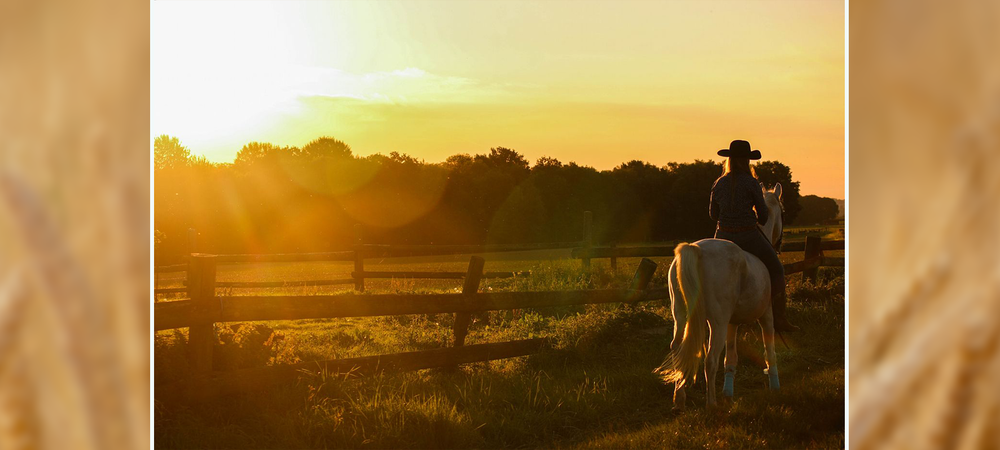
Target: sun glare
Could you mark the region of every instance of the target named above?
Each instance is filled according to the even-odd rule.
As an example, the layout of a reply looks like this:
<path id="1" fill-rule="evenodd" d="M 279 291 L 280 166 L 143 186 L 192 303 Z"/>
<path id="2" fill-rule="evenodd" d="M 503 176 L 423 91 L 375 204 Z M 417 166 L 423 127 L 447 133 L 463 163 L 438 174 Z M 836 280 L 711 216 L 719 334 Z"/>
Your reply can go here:
<path id="1" fill-rule="evenodd" d="M 154 2 L 152 26 L 152 134 L 177 136 L 195 153 L 215 162 L 230 162 L 241 147 L 252 140 L 299 147 L 320 136 L 334 136 L 351 144 L 358 155 L 398 151 L 436 163 L 454 154 L 481 151 L 497 145 L 514 146 L 531 160 L 551 156 L 607 170 L 633 158 L 658 164 L 712 157 L 712 149 L 736 135 L 761 144 L 766 157 L 794 165 L 807 192 L 838 197 L 843 196 L 843 31 L 838 28 L 842 14 L 837 2 L 768 2 L 705 4 L 694 2 L 640 2 L 627 9 L 599 3 L 581 10 L 562 3 L 479 2 L 432 9 L 412 2 L 335 2 Z M 504 18 L 506 25 L 498 28 L 491 18 Z"/>
<path id="2" fill-rule="evenodd" d="M 186 142 L 199 147 L 236 144 L 236 149 L 258 130 L 266 127 L 284 115 L 293 115 L 299 112 L 297 97 L 310 94 L 309 87 L 321 80 L 328 81 L 326 95 L 361 96 L 349 86 L 329 82 L 323 69 L 302 65 L 309 55 L 309 48 L 303 48 L 297 27 L 296 11 L 270 2 L 251 2 L 235 7 L 229 2 L 201 2 L 183 5 L 153 2 L 152 48 L 157 57 L 152 59 L 152 110 L 155 129 L 184 137 Z M 330 42 L 323 46 L 328 56 L 337 52 L 337 42 Z M 330 26 L 338 26 L 338 19 L 330 16 Z"/>

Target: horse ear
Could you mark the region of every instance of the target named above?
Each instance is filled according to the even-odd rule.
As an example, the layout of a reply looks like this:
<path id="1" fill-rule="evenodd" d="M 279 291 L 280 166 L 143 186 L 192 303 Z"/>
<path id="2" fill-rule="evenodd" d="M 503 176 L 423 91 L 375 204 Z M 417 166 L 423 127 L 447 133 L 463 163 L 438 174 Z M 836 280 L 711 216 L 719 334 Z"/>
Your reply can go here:
<path id="1" fill-rule="evenodd" d="M 780 200 L 782 197 L 782 187 L 779 182 L 774 186 L 773 191 L 777 196 Z"/>

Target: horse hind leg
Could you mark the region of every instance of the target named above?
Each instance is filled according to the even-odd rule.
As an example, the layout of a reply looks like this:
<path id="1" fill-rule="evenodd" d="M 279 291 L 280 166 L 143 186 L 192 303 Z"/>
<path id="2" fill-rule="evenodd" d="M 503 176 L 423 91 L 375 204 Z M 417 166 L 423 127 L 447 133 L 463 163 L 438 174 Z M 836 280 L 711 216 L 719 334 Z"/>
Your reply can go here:
<path id="1" fill-rule="evenodd" d="M 672 352 L 679 348 L 683 340 L 684 333 L 687 320 L 687 312 L 680 292 L 675 281 L 672 284 L 671 303 L 671 310 L 673 314 L 674 324 L 673 338 L 670 345 L 670 351 Z M 673 396 L 673 410 L 678 411 L 685 409 L 686 405 L 686 384 L 693 382 L 694 378 L 692 375 L 688 381 L 688 379 L 676 381 Z"/>
<path id="2" fill-rule="evenodd" d="M 726 329 L 727 325 L 722 323 L 710 323 L 711 327 L 708 349 L 705 366 L 705 374 L 707 389 L 707 397 L 706 401 L 707 407 L 713 407 L 717 405 L 716 396 L 716 389 L 715 382 L 721 355 L 726 343 Z"/>
<path id="3" fill-rule="evenodd" d="M 675 388 L 673 398 L 673 411 L 681 411 L 686 409 L 686 386 L 687 380 L 683 380 L 675 382 Z"/>
<path id="4" fill-rule="evenodd" d="M 738 325 L 734 324 L 729 324 L 727 330 L 726 342 L 725 365 L 723 392 L 723 396 L 730 399 L 734 396 L 734 381 L 736 368 L 738 363 L 737 346 L 737 335 Z"/>
<path id="5" fill-rule="evenodd" d="M 769 388 L 772 390 L 779 390 L 780 386 L 777 366 L 776 362 L 775 337 L 775 333 L 773 325 L 773 316 L 769 309 L 759 321 L 762 331 L 762 335 L 764 346 L 766 363 L 767 367 L 765 371 L 769 378 Z"/>
<path id="6" fill-rule="evenodd" d="M 687 311 L 680 290 L 676 288 L 676 284 L 671 286 L 672 291 L 670 295 L 671 299 L 671 310 L 673 317 L 674 328 L 673 333 L 673 337 L 670 346 L 670 350 L 673 351 L 678 348 L 683 340 L 687 318 Z"/>

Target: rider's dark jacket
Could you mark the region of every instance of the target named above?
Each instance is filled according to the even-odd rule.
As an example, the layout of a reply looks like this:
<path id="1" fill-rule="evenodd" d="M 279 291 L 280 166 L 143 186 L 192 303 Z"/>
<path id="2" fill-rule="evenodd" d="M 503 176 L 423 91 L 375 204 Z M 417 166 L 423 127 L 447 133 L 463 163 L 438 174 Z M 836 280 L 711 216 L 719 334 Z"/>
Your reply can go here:
<path id="1" fill-rule="evenodd" d="M 736 229 L 754 227 L 758 223 L 762 224 L 766 223 L 768 216 L 768 208 L 764 200 L 762 188 L 758 180 L 749 174 L 732 172 L 716 180 L 711 192 L 710 215 L 713 220 L 718 221 L 720 227 Z"/>

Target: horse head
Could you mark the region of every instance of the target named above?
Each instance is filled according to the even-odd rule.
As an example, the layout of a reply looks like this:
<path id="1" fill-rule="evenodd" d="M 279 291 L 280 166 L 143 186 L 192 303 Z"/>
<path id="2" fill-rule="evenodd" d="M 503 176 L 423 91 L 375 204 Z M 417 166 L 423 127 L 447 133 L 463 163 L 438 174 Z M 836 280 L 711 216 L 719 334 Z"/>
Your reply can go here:
<path id="1" fill-rule="evenodd" d="M 779 183 L 769 190 L 761 185 L 765 201 L 768 207 L 768 217 L 766 223 L 759 227 L 776 251 L 780 252 L 783 230 L 783 205 L 781 201 L 782 191 L 782 187 Z"/>

